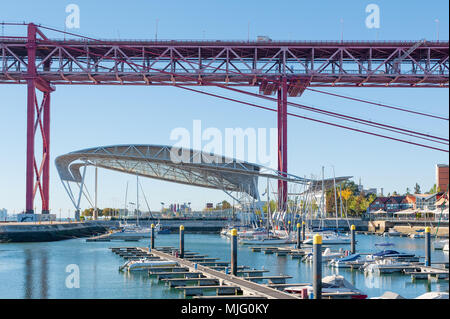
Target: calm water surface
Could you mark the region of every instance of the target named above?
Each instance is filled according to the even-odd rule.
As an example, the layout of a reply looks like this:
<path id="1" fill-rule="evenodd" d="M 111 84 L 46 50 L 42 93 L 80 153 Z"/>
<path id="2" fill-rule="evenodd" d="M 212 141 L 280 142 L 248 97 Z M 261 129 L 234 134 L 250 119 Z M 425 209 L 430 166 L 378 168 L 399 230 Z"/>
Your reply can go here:
<path id="1" fill-rule="evenodd" d="M 125 261 L 110 251 L 109 247 L 130 246 L 149 246 L 149 239 L 138 242 L 86 242 L 84 238 L 63 241 L 43 243 L 0 243 L 0 298 L 82 298 L 86 299 L 103 298 L 184 298 L 183 294 L 150 277 L 145 273 L 120 273 L 117 268 Z M 380 296 L 387 290 L 395 292 L 407 298 L 413 298 L 429 291 L 449 291 L 448 281 L 442 281 L 429 283 L 426 279 L 412 282 L 410 276 L 400 275 L 380 275 L 365 276 L 363 272 L 346 270 L 335 270 L 324 265 L 323 276 L 337 273 L 342 275 L 355 286 L 365 292 L 369 297 Z M 287 282 L 296 283 L 311 282 L 312 274 L 311 265 L 289 257 L 281 257 L 252 252 L 248 247 L 239 245 L 238 262 L 259 269 L 264 268 L 270 270 L 269 274 L 286 274 L 294 277 Z M 230 260 L 230 242 L 227 238 L 211 234 L 185 234 L 185 249 L 198 252 L 226 261 Z M 375 252 L 380 250 L 374 244 L 388 241 L 394 243 L 395 247 L 386 247 L 403 252 L 412 252 L 419 256 L 424 256 L 424 239 L 388 238 L 370 235 L 357 235 L 357 250 L 361 252 Z M 72 272 L 66 272 L 66 266 L 76 264 L 80 271 L 80 288 L 67 288 L 66 279 Z M 160 235 L 156 240 L 156 246 L 178 246 L 178 234 L 169 235 Z M 450 255 L 441 251 L 432 251 L 432 261 L 448 261 Z M 349 245 L 341 247 L 349 250 Z"/>

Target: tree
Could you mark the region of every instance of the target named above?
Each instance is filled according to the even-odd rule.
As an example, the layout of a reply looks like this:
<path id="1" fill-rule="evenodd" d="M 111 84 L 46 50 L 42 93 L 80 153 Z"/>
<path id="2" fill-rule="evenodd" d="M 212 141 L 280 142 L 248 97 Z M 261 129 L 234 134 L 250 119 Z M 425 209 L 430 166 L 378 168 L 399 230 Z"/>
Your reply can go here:
<path id="1" fill-rule="evenodd" d="M 437 186 L 435 183 L 431 189 L 430 189 L 429 193 L 432 194 L 436 193 L 437 191 Z"/>
<path id="2" fill-rule="evenodd" d="M 409 195 L 410 195 L 410 190 L 408 186 L 406 189 L 406 194 Z"/>
<path id="3" fill-rule="evenodd" d="M 83 210 L 82 215 L 82 216 L 91 217 L 93 216 L 93 213 L 94 209 L 92 208 L 87 209 Z"/>
<path id="4" fill-rule="evenodd" d="M 395 191 L 393 191 L 392 195 L 394 196 L 398 196 L 398 193 Z"/>
<path id="5" fill-rule="evenodd" d="M 270 212 L 273 213 L 275 212 L 277 208 L 277 204 L 276 201 L 272 200 L 270 200 Z M 263 211 L 266 215 L 267 213 L 267 201 L 265 205 L 264 203 L 263 210 Z"/>
<path id="6" fill-rule="evenodd" d="M 223 201 L 222 202 L 222 209 L 229 209 L 231 208 L 231 204 L 225 200 Z"/>
<path id="7" fill-rule="evenodd" d="M 419 194 L 421 193 L 420 188 L 420 186 L 417 182 L 414 187 L 414 194 Z"/>

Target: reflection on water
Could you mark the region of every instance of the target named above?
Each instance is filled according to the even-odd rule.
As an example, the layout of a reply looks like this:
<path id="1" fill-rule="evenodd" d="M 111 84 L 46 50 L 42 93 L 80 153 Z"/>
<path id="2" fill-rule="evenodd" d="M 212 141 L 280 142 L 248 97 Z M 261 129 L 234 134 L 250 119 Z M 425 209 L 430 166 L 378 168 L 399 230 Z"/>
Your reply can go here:
<path id="1" fill-rule="evenodd" d="M 24 298 L 27 299 L 35 298 L 42 299 L 48 299 L 48 252 L 45 250 L 40 250 L 36 251 L 32 249 L 24 249 L 25 262 L 24 263 L 25 267 L 24 272 Z"/>
<path id="2" fill-rule="evenodd" d="M 41 267 L 41 274 L 40 278 L 41 280 L 40 286 L 41 290 L 40 291 L 41 293 L 40 298 L 43 299 L 47 299 L 48 297 L 48 267 L 47 254 L 47 250 L 43 250 L 39 255 L 40 255 Z"/>
<path id="3" fill-rule="evenodd" d="M 32 268 L 32 264 L 33 260 L 31 250 L 29 249 L 24 250 L 25 256 L 25 284 L 24 299 L 28 299 L 32 298 L 32 288 L 33 278 L 32 273 L 33 269 Z"/>

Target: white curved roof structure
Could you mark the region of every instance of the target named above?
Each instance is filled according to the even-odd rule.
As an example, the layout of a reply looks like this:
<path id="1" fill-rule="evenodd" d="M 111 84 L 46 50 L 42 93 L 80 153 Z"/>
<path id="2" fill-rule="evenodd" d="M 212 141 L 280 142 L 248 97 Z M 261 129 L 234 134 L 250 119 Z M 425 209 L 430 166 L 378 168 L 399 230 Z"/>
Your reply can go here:
<path id="1" fill-rule="evenodd" d="M 298 183 L 305 183 L 309 180 L 291 176 L 287 178 L 280 177 L 277 172 L 262 166 L 225 157 L 184 148 L 175 148 L 170 146 L 150 145 L 113 145 L 79 150 L 57 157 L 55 163 L 59 174 L 62 181 L 71 182 L 82 182 L 80 168 L 87 165 L 95 166 L 107 169 L 151 178 L 184 184 L 229 191 L 245 192 L 256 199 L 258 195 L 258 177 L 262 176 L 286 180 Z"/>

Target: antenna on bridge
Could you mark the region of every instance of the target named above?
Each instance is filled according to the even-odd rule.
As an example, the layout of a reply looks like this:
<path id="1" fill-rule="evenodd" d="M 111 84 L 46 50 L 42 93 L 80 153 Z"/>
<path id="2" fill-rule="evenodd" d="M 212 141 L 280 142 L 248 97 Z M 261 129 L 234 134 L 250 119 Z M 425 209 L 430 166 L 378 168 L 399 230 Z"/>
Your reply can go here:
<path id="1" fill-rule="evenodd" d="M 158 33 L 158 19 L 156 19 L 156 26 L 155 37 L 155 41 L 157 41 Z"/>

